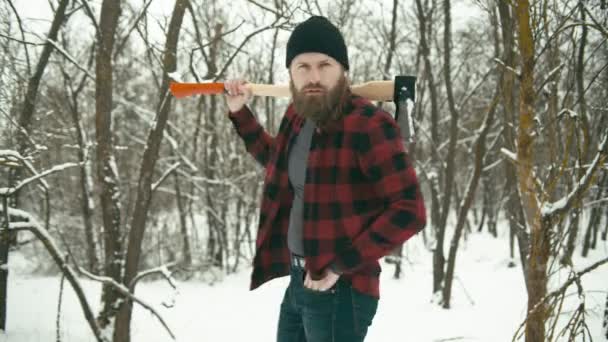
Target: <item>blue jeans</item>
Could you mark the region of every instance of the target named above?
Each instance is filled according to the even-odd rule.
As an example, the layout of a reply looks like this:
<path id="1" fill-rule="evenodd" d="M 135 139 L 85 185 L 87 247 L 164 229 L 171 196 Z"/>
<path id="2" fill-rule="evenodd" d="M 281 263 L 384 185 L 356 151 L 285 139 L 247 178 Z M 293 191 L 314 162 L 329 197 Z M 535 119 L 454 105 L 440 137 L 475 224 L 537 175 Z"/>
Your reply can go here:
<path id="1" fill-rule="evenodd" d="M 327 291 L 316 291 L 304 287 L 305 271 L 301 268 L 292 266 L 290 283 L 285 293 L 281 306 L 277 335 L 277 342 L 363 342 L 368 329 L 371 324 L 376 312 L 378 304 L 378 299 L 353 289 L 346 281 L 340 278 L 334 287 Z"/>

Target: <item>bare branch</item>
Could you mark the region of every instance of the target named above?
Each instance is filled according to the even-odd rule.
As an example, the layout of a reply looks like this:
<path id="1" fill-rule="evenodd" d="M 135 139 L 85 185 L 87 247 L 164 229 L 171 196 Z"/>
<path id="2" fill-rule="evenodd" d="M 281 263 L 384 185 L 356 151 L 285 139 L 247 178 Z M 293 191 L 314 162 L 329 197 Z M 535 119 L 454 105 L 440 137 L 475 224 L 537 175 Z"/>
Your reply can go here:
<path id="1" fill-rule="evenodd" d="M 153 192 L 159 187 L 166 178 L 178 168 L 181 164 L 180 162 L 176 162 L 176 163 L 169 167 L 159 179 L 158 181 L 152 184 L 151 188 Z"/>
<path id="2" fill-rule="evenodd" d="M 494 58 L 494 61 L 502 67 L 507 70 L 511 72 L 517 76 L 519 78 L 521 78 L 521 73 L 513 68 L 509 66 L 508 66 L 501 60 L 497 58 Z"/>
<path id="3" fill-rule="evenodd" d="M 8 209 L 1 209 L 7 211 L 10 216 L 16 216 L 25 220 L 25 222 L 13 222 L 9 223 L 9 230 L 27 230 L 33 233 L 37 239 L 41 241 L 51 256 L 73 288 L 77 296 L 85 317 L 98 342 L 110 342 L 102 336 L 101 330 L 95 318 L 92 310 L 87 300 L 82 287 L 72 267 L 63 260 L 60 250 L 51 235 L 34 219 L 32 215 L 24 211 L 8 207 Z"/>
<path id="4" fill-rule="evenodd" d="M 276 20 L 273 24 L 263 27 L 251 33 L 245 37 L 241 43 L 229 58 L 220 71 L 214 76 L 214 82 L 221 78 L 231 64 L 233 60 L 236 56 L 242 49 L 247 42 L 253 37 L 258 34 L 264 31 L 281 27 L 284 23 L 280 24 L 276 24 L 277 22 Z"/>
<path id="5" fill-rule="evenodd" d="M 0 37 L 2 37 L 10 40 L 13 41 L 21 43 L 25 45 L 29 45 L 36 46 L 45 45 L 42 43 L 35 43 L 23 40 L 22 40 L 5 35 L 1 33 L 0 32 Z"/>
<path id="6" fill-rule="evenodd" d="M 256 1 L 252 0 L 246 0 L 250 3 L 264 10 L 274 14 L 276 17 L 280 17 L 286 19 L 290 19 L 283 14 L 271 8 L 265 6 L 261 4 Z"/>
<path id="7" fill-rule="evenodd" d="M 132 300 L 148 310 L 158 319 L 167 331 L 174 341 L 176 339 L 175 336 L 162 317 L 155 309 L 143 301 L 136 297 L 130 292 L 128 288 L 123 285 L 118 283 L 111 278 L 102 276 L 98 276 L 90 273 L 83 269 L 79 268 L 79 273 L 87 277 L 92 280 L 100 282 L 107 285 L 110 285 L 124 296 Z"/>
<path id="8" fill-rule="evenodd" d="M 165 278 L 166 278 L 172 288 L 176 289 L 177 287 L 171 275 L 170 269 L 174 268 L 180 264 L 179 262 L 175 261 L 162 265 L 158 267 L 143 271 L 137 274 L 130 283 L 129 286 L 130 289 L 133 289 L 137 283 L 139 281 L 145 277 L 155 274 L 159 273 Z"/>
<path id="9" fill-rule="evenodd" d="M 100 30 L 96 20 L 93 12 L 89 5 L 87 0 L 82 0 L 79 2 L 81 2 L 85 10 L 86 15 L 90 18 L 95 29 L 97 40 L 100 41 L 101 39 L 100 34 Z"/>
<path id="10" fill-rule="evenodd" d="M 52 168 L 28 178 L 21 181 L 15 186 L 7 188 L 0 188 L 0 195 L 5 196 L 10 196 L 16 192 L 21 188 L 31 182 L 47 176 L 54 173 L 70 168 L 75 167 L 79 167 L 83 165 L 83 163 L 67 163 L 59 165 L 52 167 Z"/>
<path id="11" fill-rule="evenodd" d="M 571 192 L 561 199 L 555 202 L 546 203 L 542 208 L 541 212 L 543 217 L 546 219 L 552 219 L 568 211 L 582 196 L 589 186 L 593 178 L 594 173 L 606 158 L 607 150 L 608 130 L 604 135 L 600 144 L 599 143 L 598 151 L 586 173 L 578 182 L 578 183 Z"/>
<path id="12" fill-rule="evenodd" d="M 8 0 L 9 5 L 14 13 L 16 17 L 21 34 L 22 40 L 20 41 L 23 45 L 25 53 L 27 64 L 27 70 L 28 74 L 31 74 L 31 65 L 30 61 L 29 52 L 27 48 L 27 44 L 36 45 L 36 44 L 29 43 L 25 41 L 25 37 L 24 30 L 22 23 L 22 21 L 18 13 L 11 0 Z M 6 38 L 13 39 L 9 37 L 8 37 Z"/>
<path id="13" fill-rule="evenodd" d="M 54 46 L 57 51 L 61 53 L 64 57 L 74 64 L 77 68 L 84 72 L 86 76 L 88 76 L 90 79 L 95 80 L 95 79 L 94 75 L 85 68 L 80 65 L 70 54 L 61 47 L 54 41 L 50 39 L 46 39 L 47 42 Z"/>
<path id="14" fill-rule="evenodd" d="M 146 13 L 148 8 L 152 2 L 152 0 L 149 0 L 148 2 L 144 4 L 143 8 L 132 25 L 131 26 L 125 35 L 125 36 L 122 41 L 118 44 L 116 49 L 115 50 L 113 58 L 115 59 L 120 53 L 124 47 L 127 41 L 133 30 L 137 27 L 139 23 Z"/>

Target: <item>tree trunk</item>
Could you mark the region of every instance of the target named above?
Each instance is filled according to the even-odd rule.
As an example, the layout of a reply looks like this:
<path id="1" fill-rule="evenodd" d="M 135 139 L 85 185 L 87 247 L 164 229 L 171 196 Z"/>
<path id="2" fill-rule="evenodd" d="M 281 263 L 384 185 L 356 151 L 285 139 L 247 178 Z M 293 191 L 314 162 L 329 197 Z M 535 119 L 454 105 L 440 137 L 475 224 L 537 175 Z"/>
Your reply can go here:
<path id="1" fill-rule="evenodd" d="M 18 124 L 24 130 L 18 130 L 17 137 L 17 150 L 21 155 L 26 156 L 26 147 L 30 139 L 27 135 L 31 130 L 31 124 L 33 120 L 39 87 L 45 70 L 54 47 L 55 46 L 50 42 L 46 40 L 34 73 L 28 80 L 26 96 L 25 96 L 21 112 L 18 119 Z M 70 0 L 61 0 L 56 10 L 51 27 L 46 39 L 54 42 L 57 40 L 58 33 L 61 27 L 66 20 L 66 10 Z M 16 168 L 10 183 L 11 184 L 19 180 L 20 175 L 18 173 L 20 169 Z M 18 194 L 17 192 L 12 200 L 18 205 Z"/>
<path id="2" fill-rule="evenodd" d="M 432 175 L 429 180 L 431 192 L 431 220 L 436 242 L 433 251 L 433 293 L 438 293 L 441 289 L 443 281 L 445 259 L 443 251 L 443 247 L 445 234 L 445 226 L 440 226 L 441 216 L 439 187 L 442 182 L 442 170 L 441 159 L 436 148 L 431 147 L 432 169 Z M 427 9 L 423 5 L 421 0 L 416 0 L 416 5 L 417 17 L 419 22 L 420 38 L 420 44 L 424 62 L 424 75 L 429 88 L 431 105 L 431 135 L 432 143 L 439 143 L 439 113 L 438 94 L 432 70 L 432 66 L 430 58 L 430 51 L 427 34 L 427 27 L 430 21 L 425 12 Z"/>
<path id="3" fill-rule="evenodd" d="M 35 109 L 39 86 L 51 54 L 53 50 L 53 46 L 50 42 L 46 42 L 39 59 L 34 74 L 28 79 L 27 90 L 18 120 L 18 124 L 21 129 L 17 130 L 17 150 L 22 156 L 26 156 L 26 146 L 30 140 L 31 125 L 33 118 Z M 49 40 L 56 41 L 59 30 L 66 19 L 66 9 L 70 0 L 61 0 L 56 10 L 51 27 L 47 36 Z M 8 271 L 0 271 L 0 312 L 2 315 L 0 318 L 0 329 L 4 330 L 6 318 L 6 306 L 8 295 L 7 291 Z M 0 238 L 0 261 L 3 264 L 8 264 L 8 253 L 10 246 L 16 244 L 17 240 L 17 232 L 10 232 L 7 230 Z M 10 186 L 17 183 L 21 177 L 21 168 L 9 168 L 8 185 Z M 15 208 L 20 207 L 19 192 L 16 192 L 9 200 L 7 204 Z"/>
<path id="4" fill-rule="evenodd" d="M 125 271 L 123 282 L 134 293 L 136 284 L 131 283 L 138 273 L 142 243 L 146 226 L 146 221 L 152 195 L 152 185 L 155 166 L 157 161 L 165 127 L 168 120 L 172 98 L 169 94 L 169 73 L 176 71 L 177 47 L 182 23 L 188 0 L 176 0 L 169 26 L 167 36 L 163 59 L 163 78 L 160 92 L 155 125 L 148 134 L 147 142 L 143 156 L 140 170 L 135 208 L 132 217 L 131 227 L 129 234 Z M 120 306 L 119 312 L 115 323 L 114 342 L 128 342 L 130 338 L 130 325 L 132 313 L 132 302 L 126 299 Z"/>
<path id="5" fill-rule="evenodd" d="M 481 218 L 478 224 L 477 232 L 482 232 L 489 209 L 491 205 L 491 197 L 489 189 L 489 181 L 488 177 L 483 177 L 482 180 L 483 187 L 481 215 Z"/>
<path id="6" fill-rule="evenodd" d="M 525 331 L 525 342 L 534 342 L 545 341 L 545 322 L 548 316 L 548 307 L 542 300 L 547 292 L 547 262 L 550 252 L 550 233 L 551 222 L 547 220 L 542 220 L 539 204 L 535 188 L 533 171 L 534 159 L 533 153 L 534 135 L 534 108 L 536 96 L 534 86 L 534 41 L 530 18 L 530 9 L 528 0 L 519 0 L 515 5 L 519 37 L 519 47 L 521 58 L 520 108 L 519 117 L 517 160 L 518 188 L 520 192 L 526 220 L 531 232 L 531 239 L 528 272 L 528 314 Z"/>
<path id="7" fill-rule="evenodd" d="M 216 191 L 217 186 L 206 186 L 206 199 L 208 210 L 207 216 L 208 218 L 207 222 L 209 226 L 208 257 L 215 267 L 223 268 L 223 255 L 221 233 L 222 229 L 225 229 L 216 215 L 220 215 L 215 204 L 217 200 L 213 195 L 213 191 Z M 207 159 L 205 170 L 205 175 L 207 179 L 215 179 L 216 175 L 215 171 L 217 167 L 218 135 L 217 137 L 216 114 L 217 106 L 215 98 L 211 98 L 210 112 L 208 114 L 209 118 L 208 125 L 208 132 L 210 132 L 210 142 L 206 149 Z"/>
<path id="8" fill-rule="evenodd" d="M 89 139 L 85 130 L 82 124 L 78 100 L 78 96 L 84 88 L 87 75 L 85 75 L 75 91 L 70 84 L 71 94 L 71 102 L 69 105 L 74 126 L 78 145 L 78 159 L 82 164 L 80 171 L 80 189 L 82 196 L 81 205 L 84 228 L 87 262 L 87 269 L 94 274 L 99 274 L 101 271 L 99 264 L 97 244 L 96 240 L 97 236 L 93 222 L 94 205 L 93 198 L 93 177 L 92 162 L 86 155 L 89 148 Z M 89 64 L 93 63 L 93 55 L 90 56 Z M 65 81 L 70 82 L 69 78 Z"/>
<path id="9" fill-rule="evenodd" d="M 527 285 L 528 281 L 527 264 L 529 238 L 527 234 L 520 196 L 517 190 L 517 176 L 515 166 L 511 163 L 505 163 L 506 182 L 504 191 L 507 197 L 506 215 L 509 222 L 510 234 L 517 238 L 518 246 L 524 279 Z M 504 69 L 501 76 L 502 98 L 504 114 L 503 123 L 504 127 L 503 132 L 505 143 L 505 147 L 512 152 L 515 148 L 515 132 L 513 127 L 516 127 L 515 112 L 515 102 L 514 89 L 515 75 L 510 71 Z M 501 29 L 504 47 L 503 52 L 505 65 L 509 67 L 515 67 L 514 40 L 514 30 L 515 30 L 513 17 L 509 3 L 498 0 L 497 2 L 501 24 Z"/>
<path id="10" fill-rule="evenodd" d="M 0 218 L 1 225 L 0 226 L 0 265 L 8 265 L 8 257 L 9 247 L 8 240 L 10 236 L 9 227 L 10 220 L 8 212 L 8 198 L 3 196 L 1 198 L 3 208 L 2 213 L 4 214 Z M 7 289 L 9 269 L 8 267 L 0 267 L 0 288 L 1 292 L 0 301 L 0 330 L 6 331 L 7 311 L 7 302 L 8 296 Z"/>
<path id="11" fill-rule="evenodd" d="M 592 246 L 592 235 L 597 235 L 597 230 L 599 230 L 599 225 L 601 221 L 602 210 L 603 206 L 600 204 L 592 208 L 587 228 L 583 241 L 582 256 L 587 258 L 589 250 Z M 604 190 L 608 185 L 608 171 L 604 171 L 601 179 L 598 184 L 598 190 L 595 199 L 597 201 L 601 200 L 603 196 Z"/>
<path id="12" fill-rule="evenodd" d="M 580 218 L 581 212 L 580 208 L 574 208 L 570 214 L 570 219 L 568 231 L 567 230 L 568 237 L 564 253 L 560 261 L 562 265 L 572 265 L 572 257 L 575 246 L 579 228 Z"/>
<path id="13" fill-rule="evenodd" d="M 443 289 L 443 296 L 442 300 L 443 308 L 450 309 L 451 292 L 455 268 L 457 251 L 459 246 L 459 242 L 466 220 L 468 212 L 473 202 L 478 184 L 481 177 L 483 166 L 483 162 L 486 152 L 486 138 L 490 130 L 491 125 L 494 120 L 495 113 L 498 102 L 498 98 L 499 90 L 497 89 L 493 99 L 488 109 L 488 112 L 480 130 L 480 134 L 475 142 L 475 156 L 473 173 L 467 187 L 463 198 L 459 208 L 455 230 L 451 243 L 448 256 L 448 260 L 445 278 L 445 285 Z"/>
<path id="14" fill-rule="evenodd" d="M 599 210 L 604 210 L 605 214 L 605 219 L 604 230 L 602 233 L 601 237 L 602 241 L 606 241 L 608 237 L 608 208 L 604 208 Z M 601 206 L 600 208 L 602 208 Z M 600 219 L 601 221 L 601 218 Z"/>
<path id="15" fill-rule="evenodd" d="M 178 210 L 179 219 L 180 225 L 180 232 L 182 240 L 182 254 L 183 266 L 187 267 L 191 266 L 192 262 L 192 257 L 191 252 L 190 241 L 186 219 L 187 213 L 184 206 L 183 199 L 181 194 L 180 181 L 180 177 L 176 172 L 174 175 L 174 185 L 176 193 L 176 202 Z"/>
<path id="16" fill-rule="evenodd" d="M 105 276 L 109 277 L 120 283 L 122 272 L 123 252 L 120 228 L 121 222 L 121 212 L 119 178 L 113 148 L 112 127 L 113 81 L 112 51 L 114 46 L 115 34 L 121 10 L 120 1 L 110 0 L 104 0 L 102 4 L 99 27 L 96 63 L 96 131 L 97 153 L 97 174 L 100 185 L 100 201 L 102 212 L 105 261 L 104 266 Z M 104 328 L 111 323 L 111 318 L 115 317 L 120 295 L 113 287 L 104 284 L 102 288 L 102 308 L 98 318 L 101 327 Z"/>
<path id="17" fill-rule="evenodd" d="M 603 319 L 603 335 L 608 341 L 608 295 L 607 293 L 606 299 L 604 312 Z"/>
<path id="18" fill-rule="evenodd" d="M 434 274 L 440 278 L 434 280 L 434 286 L 438 285 L 437 291 L 442 290 L 445 276 L 444 270 L 445 264 L 445 258 L 443 255 L 443 241 L 447 225 L 454 186 L 454 180 L 456 173 L 455 166 L 456 146 L 457 148 L 459 112 L 456 109 L 453 92 L 451 73 L 451 45 L 452 41 L 451 36 L 451 7 L 450 0 L 444 0 L 443 4 L 444 16 L 444 27 L 443 54 L 444 60 L 443 70 L 450 116 L 449 141 L 447 154 L 444 158 L 446 161 L 443 195 L 441 206 L 441 214 L 438 229 L 442 232 L 437 244 L 434 256 Z"/>

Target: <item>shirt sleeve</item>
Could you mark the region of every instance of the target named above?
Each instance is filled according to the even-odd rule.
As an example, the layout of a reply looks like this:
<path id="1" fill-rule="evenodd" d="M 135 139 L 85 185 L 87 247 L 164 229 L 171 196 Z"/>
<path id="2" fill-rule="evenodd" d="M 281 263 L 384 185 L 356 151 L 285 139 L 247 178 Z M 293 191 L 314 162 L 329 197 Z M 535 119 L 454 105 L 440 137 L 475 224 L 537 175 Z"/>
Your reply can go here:
<path id="1" fill-rule="evenodd" d="M 364 265 L 374 261 L 386 255 L 413 236 L 426 225 L 426 213 L 423 199 L 413 165 L 409 164 L 398 125 L 388 113 L 381 112 L 374 115 L 371 127 L 357 139 L 355 149 L 363 172 L 373 185 L 378 201 L 385 201 L 387 205 L 386 209 L 356 238 L 348 248 L 339 253 L 333 262 L 332 267 L 342 273 L 349 273 Z"/>
<path id="2" fill-rule="evenodd" d="M 259 123 L 247 105 L 242 107 L 244 108 L 236 112 L 229 112 L 228 116 L 235 128 L 239 136 L 241 137 L 245 144 L 246 149 L 261 165 L 265 167 L 269 160 L 270 152 L 273 146 L 274 146 L 275 138 L 269 135 Z"/>

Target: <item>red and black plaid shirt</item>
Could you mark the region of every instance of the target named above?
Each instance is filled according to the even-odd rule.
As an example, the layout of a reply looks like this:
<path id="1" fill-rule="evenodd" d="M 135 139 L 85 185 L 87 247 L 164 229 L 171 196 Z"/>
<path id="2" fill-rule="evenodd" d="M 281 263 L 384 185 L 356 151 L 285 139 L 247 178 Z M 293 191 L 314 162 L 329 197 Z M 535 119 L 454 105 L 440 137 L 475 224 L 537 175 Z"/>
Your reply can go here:
<path id="1" fill-rule="evenodd" d="M 319 279 L 327 267 L 333 262 L 355 289 L 379 298 L 380 259 L 421 230 L 426 222 L 425 208 L 414 168 L 409 164 L 398 125 L 391 115 L 373 105 L 364 98 L 352 96 L 343 119 L 334 122 L 322 130 L 316 129 L 313 135 L 309 154 L 304 191 L 303 216 L 303 242 L 307 270 L 314 279 Z M 251 285 L 252 290 L 273 278 L 289 275 L 290 253 L 287 242 L 290 211 L 294 193 L 288 178 L 288 151 L 305 120 L 294 112 L 293 104 L 287 108 L 276 137 L 270 136 L 258 122 L 247 107 L 229 115 L 238 133 L 244 141 L 248 152 L 266 168 Z"/>

